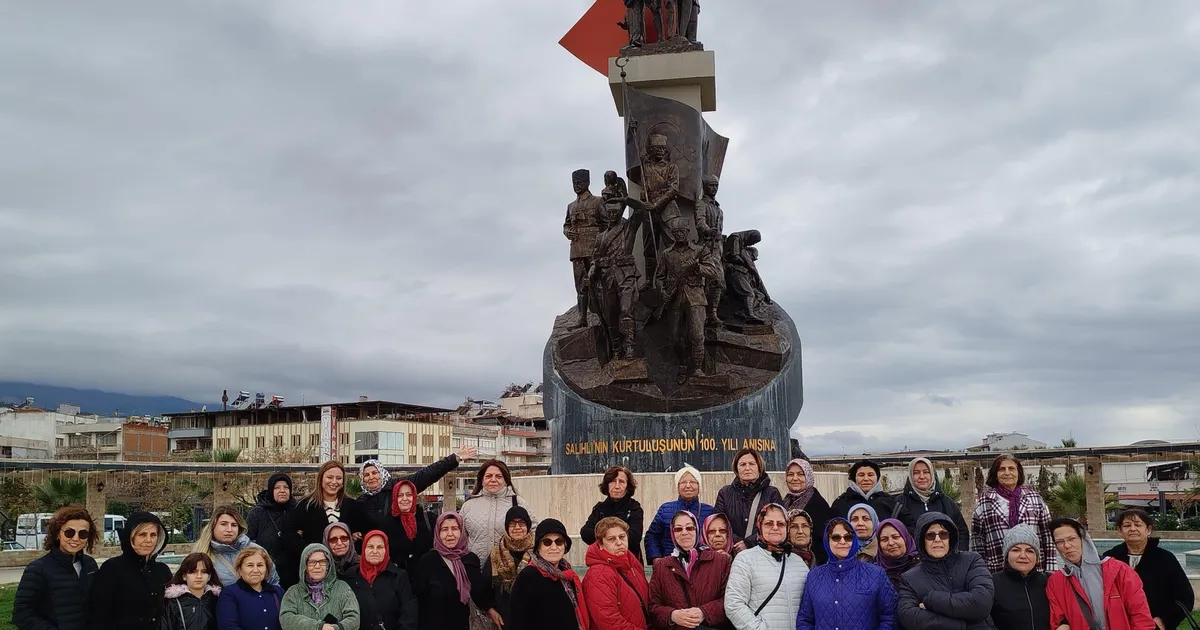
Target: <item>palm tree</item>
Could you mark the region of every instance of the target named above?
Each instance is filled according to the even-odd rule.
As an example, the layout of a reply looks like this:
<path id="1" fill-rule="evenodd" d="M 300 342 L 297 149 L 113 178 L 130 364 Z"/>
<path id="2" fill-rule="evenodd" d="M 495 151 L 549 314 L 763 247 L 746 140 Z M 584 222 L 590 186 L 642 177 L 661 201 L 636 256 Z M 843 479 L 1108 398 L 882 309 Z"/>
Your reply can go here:
<path id="1" fill-rule="evenodd" d="M 1061 440 L 1061 444 L 1062 448 L 1075 448 L 1077 445 L 1077 441 L 1072 437 L 1068 437 Z"/>
<path id="2" fill-rule="evenodd" d="M 34 489 L 34 497 L 40 511 L 51 512 L 68 505 L 86 505 L 87 493 L 87 486 L 85 480 L 54 477 Z"/>
<path id="3" fill-rule="evenodd" d="M 961 492 L 954 477 L 951 473 L 949 469 L 945 469 L 943 475 L 941 482 L 941 486 L 942 493 L 956 503 L 960 502 L 961 496 Z"/>
<path id="4" fill-rule="evenodd" d="M 223 450 L 218 449 L 213 451 L 212 457 L 214 462 L 231 463 L 238 461 L 241 453 L 239 449 Z"/>
<path id="5" fill-rule="evenodd" d="M 1087 486 L 1084 477 L 1080 475 L 1071 475 L 1064 478 L 1050 490 L 1048 506 L 1054 517 L 1066 517 L 1078 519 L 1086 526 L 1087 522 Z M 1104 485 L 1105 513 L 1121 509 L 1122 505 L 1116 501 L 1117 494 L 1108 492 L 1108 484 Z"/>

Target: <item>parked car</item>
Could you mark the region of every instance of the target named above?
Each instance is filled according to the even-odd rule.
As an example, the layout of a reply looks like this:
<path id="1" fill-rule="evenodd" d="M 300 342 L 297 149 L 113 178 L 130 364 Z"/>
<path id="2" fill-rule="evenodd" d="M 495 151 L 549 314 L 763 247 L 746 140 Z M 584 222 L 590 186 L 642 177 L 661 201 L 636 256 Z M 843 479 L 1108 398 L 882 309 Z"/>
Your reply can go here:
<path id="1" fill-rule="evenodd" d="M 5 541 L 1 543 L 3 551 L 9 551 L 26 550 L 25 546 L 17 542 L 13 541 Z"/>

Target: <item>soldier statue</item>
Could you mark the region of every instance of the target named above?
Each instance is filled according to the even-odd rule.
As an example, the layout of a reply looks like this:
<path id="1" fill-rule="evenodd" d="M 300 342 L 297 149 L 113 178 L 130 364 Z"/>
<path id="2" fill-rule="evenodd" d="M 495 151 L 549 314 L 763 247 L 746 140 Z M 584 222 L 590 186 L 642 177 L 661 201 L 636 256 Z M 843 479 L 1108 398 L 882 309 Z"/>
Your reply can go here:
<path id="1" fill-rule="evenodd" d="M 600 230 L 601 214 L 603 207 L 602 200 L 590 193 L 590 173 L 585 168 L 572 172 L 572 182 L 577 199 L 568 205 L 563 232 L 570 241 L 570 259 L 572 263 L 577 300 L 578 318 L 572 327 L 581 328 L 587 325 L 588 304 L 587 273 L 593 257 L 596 237 Z"/>
<path id="2" fill-rule="evenodd" d="M 626 20 L 617 24 L 623 29 L 629 31 L 629 47 L 642 48 L 646 43 L 646 37 L 644 15 L 645 8 L 650 8 L 656 28 L 656 32 L 661 33 L 661 20 L 657 0 L 649 0 L 648 6 L 646 0 L 624 0 L 626 11 Z"/>
<path id="3" fill-rule="evenodd" d="M 715 198 L 719 188 L 719 179 L 713 175 L 705 175 L 702 182 L 703 194 L 697 207 L 696 218 L 697 231 L 701 245 L 711 250 L 718 260 L 723 260 L 723 212 L 719 203 Z M 707 327 L 720 327 L 723 323 L 716 312 L 725 290 L 725 276 L 723 265 L 718 277 L 707 281 L 706 288 L 706 296 L 708 308 L 707 317 Z"/>
<path id="4" fill-rule="evenodd" d="M 697 25 L 700 8 L 699 0 L 679 0 L 679 34 L 683 36 L 690 42 L 694 44 L 700 44 L 697 39 Z"/>
<path id="5" fill-rule="evenodd" d="M 693 376 L 703 376 L 706 303 L 705 291 L 706 281 L 716 278 L 720 272 L 720 261 L 710 248 L 703 247 L 691 240 L 687 218 L 675 217 L 666 224 L 674 243 L 663 252 L 659 267 L 662 302 L 658 314 L 668 317 L 671 338 L 679 351 L 682 343 L 687 349 L 679 353 L 680 367 L 678 381 L 681 385 L 687 380 L 689 372 Z"/>
<path id="6" fill-rule="evenodd" d="M 670 159 L 670 151 L 666 136 L 659 133 L 651 133 L 648 138 L 648 143 L 642 176 L 645 198 L 648 205 L 648 210 L 658 241 L 655 245 L 655 251 L 662 250 L 665 246 L 667 238 L 667 224 L 673 219 L 682 215 L 675 198 L 679 195 L 680 179 L 678 168 Z"/>
<path id="7" fill-rule="evenodd" d="M 610 197 L 606 196 L 602 212 L 601 226 L 603 230 L 597 237 L 595 253 L 589 275 L 589 282 L 609 351 L 609 356 L 634 359 L 635 325 L 633 308 L 638 298 L 638 272 L 629 244 L 636 227 L 623 216 L 628 197 Z"/>
<path id="8" fill-rule="evenodd" d="M 760 305 L 773 303 L 758 272 L 756 265 L 758 254 L 757 249 L 752 246 L 761 241 L 761 234 L 757 229 L 732 233 L 725 239 L 724 254 L 724 261 L 728 290 L 734 303 L 734 314 L 747 324 L 764 324 L 765 320 L 760 313 Z"/>

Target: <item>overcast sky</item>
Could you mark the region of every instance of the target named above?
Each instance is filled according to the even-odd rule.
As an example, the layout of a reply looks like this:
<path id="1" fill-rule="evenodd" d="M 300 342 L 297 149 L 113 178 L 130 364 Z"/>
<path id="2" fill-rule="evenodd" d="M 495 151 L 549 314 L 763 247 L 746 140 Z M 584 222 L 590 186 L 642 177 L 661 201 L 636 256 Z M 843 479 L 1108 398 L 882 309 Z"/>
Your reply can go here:
<path id="1" fill-rule="evenodd" d="M 356 0 L 107 0 L 103 2 L 0 2 L 0 378 L 215 401 L 223 388 L 281 394 L 291 403 L 370 397 L 453 406 L 467 396 L 492 398 L 510 381 L 540 380 L 542 350 L 554 317 L 574 304 L 562 223 L 573 168 L 620 169 L 623 133 L 605 79 L 556 45 L 592 0 Z M 1083 445 L 1200 437 L 1200 7 L 1193 1 L 1054 3 L 1027 1 L 904 4 L 704 0 L 699 37 L 718 57 L 718 110 L 709 123 L 732 139 L 720 193 L 728 230 L 762 229 L 760 268 L 773 295 L 796 319 L 802 338 L 807 403 L 796 427 L 810 453 L 966 446 L 991 431 L 1024 431 L 1049 443 L 1071 434 Z"/>

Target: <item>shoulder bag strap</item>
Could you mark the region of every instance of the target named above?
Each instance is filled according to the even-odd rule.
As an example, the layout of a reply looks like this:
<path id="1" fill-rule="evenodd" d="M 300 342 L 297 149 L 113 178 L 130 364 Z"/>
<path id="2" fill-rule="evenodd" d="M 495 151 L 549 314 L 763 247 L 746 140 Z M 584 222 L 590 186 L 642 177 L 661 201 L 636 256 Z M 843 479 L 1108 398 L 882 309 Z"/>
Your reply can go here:
<path id="1" fill-rule="evenodd" d="M 748 538 L 753 534 L 753 530 L 762 494 L 761 491 L 756 494 L 751 504 L 746 526 L 743 538 Z"/>
<path id="2" fill-rule="evenodd" d="M 1097 627 L 1091 608 L 1088 603 L 1080 594 L 1071 582 L 1068 575 L 1068 585 L 1075 597 L 1087 624 L 1090 630 L 1095 630 Z"/>
<path id="3" fill-rule="evenodd" d="M 757 608 L 754 614 L 756 618 L 776 594 L 781 586 L 786 567 L 786 561 L 789 554 L 784 554 L 781 563 L 781 569 L 777 583 L 771 592 Z"/>
<path id="4" fill-rule="evenodd" d="M 644 616 L 647 612 L 646 602 L 642 599 L 640 594 L 637 589 L 625 575 L 619 571 L 616 571 L 621 578 L 632 590 L 639 601 Z"/>
<path id="5" fill-rule="evenodd" d="M 1200 630 L 1200 626 L 1192 617 L 1192 611 L 1183 603 L 1177 600 L 1174 603 L 1179 609 L 1185 613 L 1184 617 L 1188 625 L 1191 630 Z"/>
<path id="6" fill-rule="evenodd" d="M 894 520 L 897 519 L 899 514 L 902 507 L 901 499 L 904 498 L 902 494 L 901 498 L 894 501 L 894 506 L 892 510 L 890 518 Z"/>

